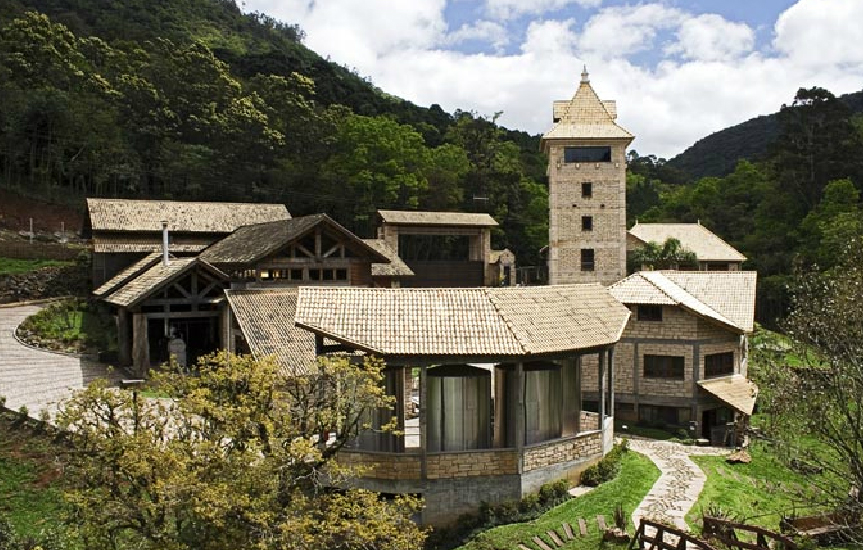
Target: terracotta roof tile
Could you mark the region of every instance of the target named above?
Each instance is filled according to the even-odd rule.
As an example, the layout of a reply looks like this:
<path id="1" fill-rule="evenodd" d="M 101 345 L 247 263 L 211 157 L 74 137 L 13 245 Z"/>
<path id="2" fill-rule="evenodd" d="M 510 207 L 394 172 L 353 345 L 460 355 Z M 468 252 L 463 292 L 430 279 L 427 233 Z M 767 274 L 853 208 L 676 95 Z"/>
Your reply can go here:
<path id="1" fill-rule="evenodd" d="M 323 335 L 363 350 L 383 355 L 420 356 L 448 355 L 471 356 L 517 356 L 574 351 L 613 343 L 619 339 L 630 312 L 598 284 L 539 287 L 448 289 L 380 289 L 317 287 L 301 287 L 296 318 L 298 324 Z"/>
<path id="2" fill-rule="evenodd" d="M 745 261 L 746 257 L 701 224 L 697 223 L 637 223 L 628 231 L 631 235 L 644 242 L 655 242 L 661 244 L 671 237 L 680 241 L 682 247 L 692 251 L 702 261 L 739 262 Z"/>
<path id="3" fill-rule="evenodd" d="M 384 240 L 380 239 L 363 239 L 365 243 L 375 250 L 389 259 L 391 263 L 373 263 L 371 267 L 373 277 L 402 277 L 413 276 L 414 272 L 410 268 Z"/>
<path id="4" fill-rule="evenodd" d="M 732 376 L 712 379 L 702 380 L 698 382 L 699 386 L 722 401 L 726 403 L 744 414 L 751 416 L 753 412 L 754 406 L 758 393 L 758 389 L 755 384 L 741 375 L 734 375 Z"/>
<path id="5" fill-rule="evenodd" d="M 163 220 L 167 220 L 171 231 L 228 233 L 244 225 L 280 220 L 289 219 L 290 215 L 284 205 L 278 204 L 158 201 L 152 200 L 104 199 L 88 198 L 87 203 L 93 231 L 161 231 Z"/>
<path id="6" fill-rule="evenodd" d="M 494 227 L 500 225 L 489 214 L 483 213 L 441 212 L 401 211 L 379 210 L 378 214 L 385 223 L 399 225 L 426 225 Z"/>
<path id="7" fill-rule="evenodd" d="M 616 114 L 616 104 L 613 113 L 608 110 L 609 103 L 601 101 L 584 74 L 578 89 L 570 101 L 566 104 L 560 100 L 554 104 L 555 118 L 559 119 L 554 125 L 541 139 L 545 149 L 547 140 L 562 139 L 621 139 L 632 140 L 634 136 L 615 122 Z"/>

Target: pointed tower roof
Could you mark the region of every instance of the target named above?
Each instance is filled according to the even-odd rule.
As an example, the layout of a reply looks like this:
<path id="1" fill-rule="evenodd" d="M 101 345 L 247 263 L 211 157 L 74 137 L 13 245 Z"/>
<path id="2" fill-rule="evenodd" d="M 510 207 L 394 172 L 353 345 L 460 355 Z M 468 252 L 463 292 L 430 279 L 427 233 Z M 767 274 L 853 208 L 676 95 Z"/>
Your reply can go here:
<path id="1" fill-rule="evenodd" d="M 616 114 L 609 111 L 610 102 L 602 102 L 590 84 L 589 75 L 585 66 L 582 73 L 579 87 L 570 101 L 566 102 L 555 102 L 555 124 L 542 138 L 543 151 L 547 149 L 549 140 L 566 139 L 624 139 L 630 141 L 635 137 L 615 122 Z"/>

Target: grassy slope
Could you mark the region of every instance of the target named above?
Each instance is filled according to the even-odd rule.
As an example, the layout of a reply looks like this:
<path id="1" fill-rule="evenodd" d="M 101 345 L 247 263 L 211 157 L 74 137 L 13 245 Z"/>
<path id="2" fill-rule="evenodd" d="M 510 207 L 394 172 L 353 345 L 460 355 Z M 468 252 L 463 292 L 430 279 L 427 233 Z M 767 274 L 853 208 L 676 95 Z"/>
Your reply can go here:
<path id="1" fill-rule="evenodd" d="M 794 492 L 809 485 L 807 476 L 792 471 L 781 462 L 773 450 L 762 443 L 756 443 L 748 449 L 753 461 L 747 464 L 727 464 L 723 457 L 709 456 L 695 456 L 691 458 L 707 475 L 707 481 L 698 501 L 687 516 L 687 522 L 693 527 L 700 527 L 702 513 L 706 511 L 710 503 L 718 503 L 724 511 L 737 520 L 778 531 L 780 517 L 784 515 L 813 513 L 810 508 L 801 507 L 800 499 L 794 497 Z"/>
<path id="2" fill-rule="evenodd" d="M 29 272 L 43 267 L 54 266 L 63 266 L 72 265 L 74 262 L 69 262 L 54 260 L 33 259 L 33 260 L 26 259 L 0 258 L 0 275 L 9 275 Z"/>
<path id="3" fill-rule="evenodd" d="M 617 504 L 621 504 L 628 518 L 659 477 L 660 472 L 652 462 L 643 455 L 630 451 L 623 456 L 621 471 L 617 478 L 600 486 L 584 496 L 572 499 L 546 513 L 532 522 L 502 526 L 483 533 L 473 541 L 460 548 L 464 550 L 472 550 L 476 548 L 517 548 L 518 543 L 523 543 L 532 548 L 537 547 L 531 540 L 533 536 L 540 535 L 551 545 L 545 533 L 553 528 L 562 534 L 561 523 L 565 521 L 571 524 L 577 525 L 578 519 L 583 517 L 588 523 L 588 536 L 584 538 L 577 538 L 565 546 L 569 549 L 591 549 L 598 548 L 601 541 L 595 518 L 599 514 L 604 515 L 608 524 L 613 524 L 613 512 Z"/>
<path id="4" fill-rule="evenodd" d="M 16 423 L 17 414 L 0 409 L 0 514 L 6 516 L 15 531 L 22 535 L 37 535 L 45 529 L 53 527 L 60 523 L 59 518 L 61 510 L 62 494 L 58 479 L 60 475 L 54 462 L 55 455 L 62 450 L 47 435 L 39 433 L 29 426 L 21 426 Z"/>

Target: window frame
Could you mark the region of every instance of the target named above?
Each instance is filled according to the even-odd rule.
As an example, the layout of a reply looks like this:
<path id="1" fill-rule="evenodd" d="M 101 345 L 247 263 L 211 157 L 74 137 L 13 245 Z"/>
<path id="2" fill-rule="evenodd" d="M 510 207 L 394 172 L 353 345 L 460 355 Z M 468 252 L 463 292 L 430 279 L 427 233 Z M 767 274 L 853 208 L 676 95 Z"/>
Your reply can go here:
<path id="1" fill-rule="evenodd" d="M 581 230 L 585 232 L 593 231 L 593 216 L 581 216 Z"/>
<path id="2" fill-rule="evenodd" d="M 654 322 L 663 322 L 663 305 L 642 304 L 637 306 L 637 321 Z M 656 315 L 657 311 L 659 315 Z"/>
<path id="3" fill-rule="evenodd" d="M 580 271 L 585 272 L 594 272 L 596 263 L 595 258 L 595 249 L 589 248 L 580 249 L 580 264 L 579 262 Z M 590 259 L 588 262 L 585 258 L 587 253 L 589 253 Z"/>
<path id="4" fill-rule="evenodd" d="M 613 151 L 611 146 L 597 145 L 581 145 L 579 146 L 565 146 L 563 153 L 563 162 L 566 164 L 587 163 L 585 164 L 596 163 L 608 163 L 612 162 Z"/>
<path id="5" fill-rule="evenodd" d="M 593 197 L 592 190 L 592 182 L 581 182 L 581 197 L 584 198 L 589 199 Z"/>
<path id="6" fill-rule="evenodd" d="M 660 355 L 656 354 L 644 354 L 642 357 L 642 376 L 645 378 L 683 381 L 686 379 L 685 356 Z"/>
<path id="7" fill-rule="evenodd" d="M 704 355 L 704 378 L 714 378 L 733 375 L 735 372 L 735 360 L 733 351 L 728 351 Z M 730 356 L 730 360 L 726 359 Z"/>

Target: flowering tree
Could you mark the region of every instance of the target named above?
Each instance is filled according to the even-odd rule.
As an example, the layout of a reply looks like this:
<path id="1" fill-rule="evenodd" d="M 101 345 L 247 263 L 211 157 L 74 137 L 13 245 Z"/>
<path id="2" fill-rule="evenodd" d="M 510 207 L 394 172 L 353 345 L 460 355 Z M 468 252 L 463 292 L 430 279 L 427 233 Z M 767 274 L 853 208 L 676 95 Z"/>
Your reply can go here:
<path id="1" fill-rule="evenodd" d="M 70 433 L 74 448 L 66 474 L 72 517 L 87 548 L 155 548 L 173 550 L 374 548 L 391 550 L 420 547 L 426 533 L 410 520 L 420 504 L 411 497 L 383 500 L 375 493 L 346 487 L 354 472 L 335 461 L 338 450 L 358 433 L 369 410 L 392 405 L 381 387 L 381 363 L 370 361 L 359 364 L 340 358 L 321 362 L 318 375 L 286 377 L 274 361 L 221 353 L 200 360 L 198 377 L 169 372 L 154 374 L 153 387 L 167 398 L 150 398 L 96 384 L 72 397 L 59 417 L 60 426 Z"/>

